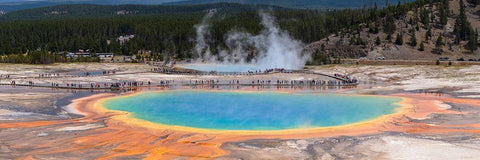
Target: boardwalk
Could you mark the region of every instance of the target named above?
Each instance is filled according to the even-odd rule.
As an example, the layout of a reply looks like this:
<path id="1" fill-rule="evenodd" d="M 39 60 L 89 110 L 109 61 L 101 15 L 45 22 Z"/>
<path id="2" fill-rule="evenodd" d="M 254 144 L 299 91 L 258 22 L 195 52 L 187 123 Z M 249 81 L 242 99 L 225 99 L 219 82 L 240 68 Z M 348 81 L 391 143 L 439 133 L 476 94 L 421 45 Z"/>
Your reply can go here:
<path id="1" fill-rule="evenodd" d="M 221 72 L 213 71 L 207 72 L 203 71 L 185 70 L 173 70 L 160 69 L 156 70 L 151 70 L 154 72 L 168 74 L 190 75 L 207 75 L 228 76 L 237 76 L 244 75 L 248 76 L 261 75 L 273 74 L 277 73 L 290 74 L 299 74 L 297 73 L 306 74 L 311 74 L 323 76 L 328 77 L 342 81 L 347 81 L 347 79 L 342 78 L 332 75 L 317 72 L 304 70 L 284 70 L 280 71 L 264 72 Z"/>
<path id="2" fill-rule="evenodd" d="M 303 70 L 270 70 L 267 72 L 207 72 L 188 70 L 179 70 L 153 69 L 149 72 L 145 71 L 120 73 L 103 71 L 98 74 L 92 74 L 89 72 L 83 72 L 86 74 L 74 74 L 76 75 L 53 73 L 39 74 L 39 76 L 8 76 L 8 78 L 0 78 L 4 81 L 0 85 L 36 87 L 67 89 L 107 90 L 124 89 L 128 89 L 142 87 L 180 86 L 234 86 L 280 86 L 284 87 L 313 86 L 354 86 L 358 84 L 357 79 L 351 79 L 347 76 L 342 78 L 337 75 L 332 75 Z M 143 80 L 135 79 L 136 75 L 145 74 L 145 73 L 171 75 L 185 75 L 194 77 L 182 78 L 152 78 L 148 80 Z M 312 77 L 327 77 L 325 78 L 311 78 L 308 80 L 301 80 L 283 79 L 278 74 L 291 74 L 316 75 Z M 128 75 L 128 78 L 117 77 L 120 75 Z M 93 77 L 99 77 L 99 79 L 94 80 Z"/>
<path id="3" fill-rule="evenodd" d="M 125 88 L 148 87 L 175 86 L 238 86 L 301 86 L 354 86 L 358 84 L 346 83 L 342 83 L 342 81 L 286 81 L 280 82 L 271 80 L 267 81 L 263 80 L 245 82 L 245 81 L 234 82 L 227 80 L 192 80 L 187 81 L 183 80 L 166 83 L 161 81 L 156 83 L 150 82 L 150 84 L 147 82 L 135 82 L 138 84 L 124 83 L 119 82 L 117 83 L 112 83 L 108 82 L 102 83 L 80 84 L 73 85 L 69 84 L 58 84 L 52 85 L 42 83 L 38 84 L 34 84 L 16 83 L 0 83 L 0 85 L 7 86 L 15 86 L 38 87 L 47 88 L 70 89 L 81 89 L 94 90 L 117 89 Z M 114 85 L 116 84 L 122 84 L 120 85 Z"/>

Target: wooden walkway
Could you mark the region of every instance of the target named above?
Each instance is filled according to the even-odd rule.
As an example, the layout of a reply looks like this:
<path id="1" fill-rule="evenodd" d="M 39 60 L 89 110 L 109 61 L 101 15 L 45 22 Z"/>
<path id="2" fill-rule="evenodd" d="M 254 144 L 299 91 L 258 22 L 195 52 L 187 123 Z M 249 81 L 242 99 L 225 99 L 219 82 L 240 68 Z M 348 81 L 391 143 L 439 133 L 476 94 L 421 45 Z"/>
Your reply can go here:
<path id="1" fill-rule="evenodd" d="M 106 74 L 101 74 L 83 75 L 72 75 L 66 74 L 68 75 L 53 76 L 45 76 L 41 77 L 37 76 L 23 77 L 18 77 L 2 78 L 5 79 L 13 79 L 11 80 L 20 79 L 46 79 L 63 78 L 68 78 L 85 77 L 95 77 L 106 76 L 123 75 L 135 74 L 146 73 L 153 73 L 149 71 L 143 71 L 141 72 L 130 72 L 124 73 Z"/>
<path id="2" fill-rule="evenodd" d="M 36 84 L 32 85 L 28 84 L 16 84 L 4 83 L 0 83 L 0 86 L 8 86 L 31 87 L 42 88 L 63 89 L 86 90 L 110 90 L 129 89 L 133 89 L 147 87 L 161 87 L 184 86 L 188 86 L 192 87 L 199 86 L 250 86 L 257 87 L 255 86 L 267 87 L 265 86 L 274 87 L 276 86 L 281 87 L 321 87 L 344 86 L 355 86 L 359 83 L 352 83 L 344 84 L 340 83 L 328 84 L 319 84 L 313 85 L 306 83 L 288 84 L 266 83 L 262 84 L 240 83 L 230 83 L 232 84 L 224 83 L 188 83 L 182 82 L 184 83 L 159 84 L 141 85 L 133 86 L 109 87 L 92 87 L 86 83 L 82 87 L 78 87 L 78 85 L 74 87 L 62 85 L 60 86 L 55 86 L 44 84 L 39 84 L 41 85 Z"/>
<path id="3" fill-rule="evenodd" d="M 107 74 L 77 75 L 48 76 L 44 77 L 12 77 L 5 79 L 8 80 L 15 81 L 17 84 L 7 83 L 0 83 L 0 85 L 5 86 L 39 87 L 44 88 L 69 89 L 88 90 L 108 90 L 129 89 L 133 89 L 141 87 L 151 87 L 174 86 L 283 86 L 281 87 L 290 86 L 354 86 L 358 85 L 358 82 L 352 83 L 348 79 L 344 79 L 336 76 L 317 72 L 302 70 L 287 70 L 267 72 L 259 72 L 255 73 L 251 72 L 207 72 L 188 70 L 189 71 L 170 70 L 168 71 L 148 71 L 123 73 Z M 315 81 L 309 80 L 291 80 L 279 82 L 275 79 L 271 80 L 261 80 L 257 81 L 247 80 L 229 80 L 215 79 L 217 80 L 207 79 L 199 80 L 195 78 L 188 80 L 181 80 L 173 81 L 173 83 L 168 83 L 162 80 L 158 80 L 160 83 L 153 82 L 149 84 L 145 82 L 137 82 L 142 85 L 125 85 L 136 81 L 101 82 L 78 82 L 73 86 L 65 84 L 55 84 L 42 82 L 31 84 L 24 82 L 20 83 L 14 80 L 37 79 L 46 79 L 67 78 L 84 77 L 107 76 L 137 74 L 140 73 L 160 73 L 167 74 L 190 75 L 196 75 L 201 76 L 205 75 L 220 76 L 240 76 L 245 75 L 249 76 L 275 74 L 281 73 L 282 74 L 309 74 L 322 76 L 331 78 L 333 80 L 319 80 Z M 120 84 L 120 87 L 109 87 L 113 84 Z"/>
<path id="4" fill-rule="evenodd" d="M 250 76 L 259 75 L 265 75 L 278 73 L 291 74 L 311 74 L 323 76 L 338 80 L 345 81 L 347 80 L 345 79 L 331 75 L 317 72 L 301 70 L 287 70 L 280 72 L 262 72 L 258 73 L 248 72 L 221 72 L 213 71 L 209 72 L 201 71 L 185 71 L 173 70 L 171 71 L 163 71 L 165 72 L 157 71 L 153 71 L 157 73 L 171 74 L 190 75 L 200 75 L 198 76 L 204 75 L 208 75 L 227 76 L 237 76 L 246 75 Z"/>

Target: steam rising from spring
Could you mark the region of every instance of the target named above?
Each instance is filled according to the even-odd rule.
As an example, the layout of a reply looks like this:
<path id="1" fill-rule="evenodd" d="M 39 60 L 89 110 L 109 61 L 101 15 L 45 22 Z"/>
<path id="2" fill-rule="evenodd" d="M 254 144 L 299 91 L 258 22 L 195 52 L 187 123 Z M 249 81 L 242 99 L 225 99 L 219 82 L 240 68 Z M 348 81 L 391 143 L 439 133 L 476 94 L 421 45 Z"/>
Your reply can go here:
<path id="1" fill-rule="evenodd" d="M 209 45 L 207 44 L 207 40 L 209 40 L 208 36 L 210 36 L 209 33 L 209 27 L 210 29 L 209 21 L 213 16 L 215 13 L 215 11 L 214 10 L 210 10 L 203 18 L 201 24 L 199 24 L 195 26 L 196 30 L 196 36 L 194 52 L 200 57 L 211 57 L 211 54 Z"/>
<path id="2" fill-rule="evenodd" d="M 229 65 L 242 64 L 254 65 L 260 68 L 274 68 L 297 69 L 303 68 L 310 55 L 302 52 L 304 44 L 301 42 L 290 37 L 290 36 L 287 32 L 280 29 L 275 23 L 275 18 L 269 14 L 264 12 L 260 12 L 261 22 L 264 28 L 259 35 L 255 35 L 245 32 L 232 31 L 226 35 L 225 44 L 228 49 L 217 48 L 218 53 L 214 55 L 211 53 L 209 43 L 209 19 L 211 19 L 215 13 L 215 12 L 210 11 L 203 19 L 201 24 L 195 26 L 197 35 L 194 52 L 196 53 L 198 57 L 197 62 L 212 64 L 225 64 Z M 247 63 L 247 55 L 252 52 L 252 47 L 256 54 L 255 58 Z"/>

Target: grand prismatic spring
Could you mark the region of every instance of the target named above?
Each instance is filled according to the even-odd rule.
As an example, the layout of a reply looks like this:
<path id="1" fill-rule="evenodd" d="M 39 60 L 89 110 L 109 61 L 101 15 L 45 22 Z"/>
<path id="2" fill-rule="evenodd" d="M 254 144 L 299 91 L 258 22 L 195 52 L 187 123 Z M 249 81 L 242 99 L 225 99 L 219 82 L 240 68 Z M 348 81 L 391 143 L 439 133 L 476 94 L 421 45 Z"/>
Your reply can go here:
<path id="1" fill-rule="evenodd" d="M 168 91 L 166 92 L 152 92 L 137 94 L 132 96 L 110 99 L 103 103 L 107 109 L 111 109 L 132 112 L 134 117 L 162 124 L 182 126 L 207 129 L 224 130 L 274 130 L 308 128 L 335 126 L 349 124 L 373 119 L 382 115 L 393 113 L 398 104 L 394 104 L 402 99 L 397 98 L 393 98 L 366 96 L 356 96 L 325 94 L 307 94 L 300 93 L 296 94 L 286 93 L 264 92 L 240 92 L 218 91 Z"/>
<path id="2" fill-rule="evenodd" d="M 417 85 L 403 75 L 419 68 L 414 67 L 398 66 L 394 69 L 382 66 L 363 66 L 348 71 L 366 80 L 381 76 L 386 77 L 381 71 L 389 70 L 391 78 L 402 82 L 393 86 L 386 81 L 375 84 L 361 83 L 357 86 L 327 86 L 321 83 L 306 83 L 310 80 L 323 81 L 337 80 L 331 77 L 305 72 L 293 73 L 241 74 L 224 75 L 206 74 L 133 73 L 137 71 L 152 70 L 148 65 L 88 64 L 94 67 L 122 67 L 135 69 L 109 74 L 86 76 L 49 77 L 40 80 L 54 80 L 58 82 L 75 80 L 84 87 L 60 85 L 51 89 L 41 81 L 36 81 L 39 87 L 15 85 L 2 87 L 9 93 L 0 93 L 4 98 L 2 103 L 19 108 L 18 110 L 0 110 L 0 151 L 0 159 L 41 159 L 80 156 L 85 159 L 168 159 L 183 158 L 206 159 L 300 159 L 319 158 L 333 154 L 344 159 L 349 157 L 375 159 L 380 155 L 381 159 L 414 159 L 420 157 L 454 158 L 468 159 L 479 152 L 474 148 L 479 129 L 477 112 L 480 101 L 459 96 L 475 96 L 458 92 L 456 96 L 435 92 L 417 93 L 408 89 L 430 87 L 424 84 Z M 83 81 L 121 85 L 110 89 L 92 88 Z M 349 68 L 309 68 L 313 72 L 326 73 L 331 70 L 345 70 Z M 448 68 L 441 74 L 464 73 L 463 68 Z M 439 78 L 424 79 L 432 84 L 441 84 L 446 80 Z M 420 69 L 430 72 L 439 68 L 427 66 Z M 467 88 L 471 91 L 473 87 L 457 83 L 457 87 Z M 479 67 L 469 67 L 468 70 L 480 71 Z M 74 71 L 82 70 L 85 66 L 80 64 Z M 22 84 L 29 82 L 18 78 L 17 83 Z M 289 83 L 277 84 L 277 79 Z M 26 67 L 30 66 L 17 65 L 11 68 Z M 46 69 L 55 71 L 56 65 Z M 144 81 L 136 86 L 132 82 Z M 45 115 L 59 111 L 57 115 Z M 273 80 L 271 84 L 261 82 Z"/>

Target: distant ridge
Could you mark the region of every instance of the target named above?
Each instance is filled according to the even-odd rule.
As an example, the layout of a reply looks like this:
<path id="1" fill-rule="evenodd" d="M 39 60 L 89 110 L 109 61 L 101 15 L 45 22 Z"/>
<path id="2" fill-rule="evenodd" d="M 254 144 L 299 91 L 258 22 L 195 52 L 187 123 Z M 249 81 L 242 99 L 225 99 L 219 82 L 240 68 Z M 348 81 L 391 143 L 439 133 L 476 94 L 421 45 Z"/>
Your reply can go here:
<path id="1" fill-rule="evenodd" d="M 85 4 L 108 5 L 123 5 L 127 4 L 144 5 L 185 5 L 200 4 L 223 3 L 255 4 L 269 5 L 280 6 L 286 8 L 318 9 L 335 8 L 355 8 L 362 7 L 371 3 L 377 3 L 378 7 L 385 6 L 385 0 L 44 0 L 32 1 L 28 0 L 6 1 L 0 1 L 0 10 L 2 11 L 9 12 L 27 9 L 37 8 L 44 7 L 60 5 L 77 4 Z M 397 4 L 399 0 L 390 0 L 389 4 Z M 408 2 L 415 0 L 406 0 Z"/>
<path id="2" fill-rule="evenodd" d="M 314 9 L 325 9 L 332 8 L 330 9 L 347 8 L 356 8 L 370 5 L 370 3 L 377 3 L 378 7 L 385 6 L 386 0 L 187 0 L 185 1 L 174 2 L 164 3 L 167 4 L 181 5 L 184 4 L 201 4 L 216 3 L 225 2 L 229 3 L 252 4 L 256 4 L 273 5 L 287 8 Z M 396 4 L 399 2 L 395 0 L 390 0 L 389 4 Z M 414 0 L 406 0 L 406 2 L 416 1 Z M 403 0 L 399 1 L 403 3 Z"/>
<path id="3" fill-rule="evenodd" d="M 127 4 L 146 5 L 159 5 L 168 2 L 176 1 L 174 0 L 37 0 L 33 1 L 29 0 L 15 0 L 11 1 L 3 2 L 0 0 L 0 10 L 2 10 L 8 12 L 29 9 L 44 7 L 60 5 L 81 4 L 85 4 L 108 5 L 123 5 Z"/>
<path id="4" fill-rule="evenodd" d="M 87 18 L 111 16 L 145 15 L 164 14 L 189 14 L 193 13 L 204 12 L 211 9 L 215 9 L 219 12 L 228 12 L 229 14 L 236 13 L 256 11 L 260 9 L 283 10 L 288 10 L 288 9 L 280 7 L 264 5 L 248 5 L 232 3 L 217 3 L 213 4 L 206 4 L 184 5 L 107 5 L 76 4 L 72 5 L 61 5 L 16 11 L 10 12 L 0 16 L 0 21 L 17 20 L 33 20 L 61 18 Z"/>

